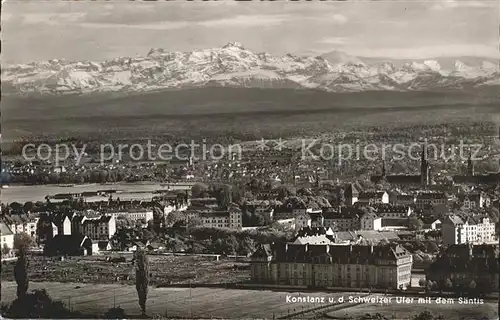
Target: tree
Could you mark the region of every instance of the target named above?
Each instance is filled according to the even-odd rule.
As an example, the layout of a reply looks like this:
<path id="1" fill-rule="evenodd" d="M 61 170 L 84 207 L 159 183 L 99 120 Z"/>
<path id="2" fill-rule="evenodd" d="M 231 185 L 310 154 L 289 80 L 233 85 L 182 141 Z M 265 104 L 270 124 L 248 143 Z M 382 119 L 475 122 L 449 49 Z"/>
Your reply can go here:
<path id="1" fill-rule="evenodd" d="M 166 220 L 165 222 L 167 226 L 171 226 L 175 224 L 177 221 L 181 221 L 183 218 L 182 214 L 178 211 L 173 211 L 168 214 L 165 220 Z"/>
<path id="2" fill-rule="evenodd" d="M 434 283 L 433 282 L 429 280 L 428 282 L 427 280 L 426 287 L 427 291 L 432 291 L 434 287 Z"/>
<path id="3" fill-rule="evenodd" d="M 424 278 L 421 278 L 418 283 L 420 285 L 418 286 L 425 287 L 427 282 Z"/>
<path id="4" fill-rule="evenodd" d="M 473 280 L 471 280 L 468 287 L 469 287 L 470 292 L 475 292 L 476 288 L 476 282 Z"/>
<path id="5" fill-rule="evenodd" d="M 120 307 L 115 307 L 110 309 L 104 314 L 104 317 L 107 319 L 126 319 L 127 317 L 124 310 Z"/>
<path id="6" fill-rule="evenodd" d="M 192 197 L 195 198 L 201 198 L 206 191 L 208 190 L 208 186 L 206 184 L 202 183 L 197 183 L 193 185 L 191 189 Z"/>
<path id="7" fill-rule="evenodd" d="M 2 256 L 4 256 L 9 255 L 11 250 L 7 244 L 5 242 L 2 248 Z"/>
<path id="8" fill-rule="evenodd" d="M 408 226 L 410 230 L 414 230 L 416 231 L 420 230 L 423 226 L 423 221 L 415 217 L 410 217 L 408 221 Z"/>
<path id="9" fill-rule="evenodd" d="M 447 289 L 447 291 L 451 291 L 452 287 L 453 289 L 453 284 L 451 280 L 451 279 L 448 278 L 448 280 L 447 278 L 444 284 L 445 289 Z"/>
<path id="10" fill-rule="evenodd" d="M 15 265 L 14 270 L 14 274 L 15 280 L 17 284 L 17 296 L 19 300 L 25 297 L 28 290 L 29 284 L 29 280 L 27 271 L 28 269 L 28 261 L 26 255 L 26 247 L 21 246 L 18 253 L 18 258 Z"/>
<path id="11" fill-rule="evenodd" d="M 36 290 L 24 296 L 22 299 L 18 298 L 12 303 L 7 312 L 6 317 L 9 318 L 19 318 L 34 319 L 38 318 L 53 319 L 74 318 L 71 313 L 64 305 L 61 301 L 53 301 L 46 291 L 47 290 L 42 289 L 40 290 Z"/>
<path id="12" fill-rule="evenodd" d="M 136 253 L 136 289 L 138 293 L 139 300 L 139 304 L 141 308 L 143 315 L 146 311 L 146 304 L 148 291 L 149 279 L 149 268 L 148 261 L 146 253 L 142 250 L 138 250 Z"/>
<path id="13" fill-rule="evenodd" d="M 14 249 L 19 250 L 20 250 L 21 247 L 24 247 L 24 249 L 27 249 L 33 246 L 34 242 L 34 241 L 28 234 L 23 232 L 24 233 L 15 234 L 14 237 Z"/>
<path id="14" fill-rule="evenodd" d="M 434 242 L 428 242 L 427 247 L 427 252 L 429 253 L 433 253 L 437 252 L 439 248 L 438 247 L 436 243 Z"/>

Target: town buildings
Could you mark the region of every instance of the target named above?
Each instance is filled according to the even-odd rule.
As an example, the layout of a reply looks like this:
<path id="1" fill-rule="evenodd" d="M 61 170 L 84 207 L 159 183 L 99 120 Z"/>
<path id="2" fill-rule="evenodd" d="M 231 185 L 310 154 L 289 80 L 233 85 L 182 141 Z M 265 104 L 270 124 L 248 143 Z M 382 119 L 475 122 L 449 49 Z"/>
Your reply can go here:
<path id="1" fill-rule="evenodd" d="M 36 214 L 27 213 L 27 214 L 2 215 L 1 221 L 6 224 L 9 228 L 14 234 L 25 233 L 32 237 L 33 239 L 37 239 L 37 225 L 40 217 Z"/>
<path id="2" fill-rule="evenodd" d="M 443 243 L 446 245 L 450 245 L 472 243 L 480 244 L 481 243 L 487 243 L 495 240 L 495 225 L 488 217 L 480 215 L 474 216 L 461 217 L 457 215 L 448 215 L 442 223 L 442 231 Z"/>
<path id="3" fill-rule="evenodd" d="M 421 158 L 420 175 L 388 175 L 386 171 L 386 164 L 384 160 L 382 164 L 381 174 L 373 176 L 370 179 L 373 183 L 378 184 L 386 182 L 394 186 L 419 187 L 426 188 L 433 183 L 430 172 L 431 168 L 427 158 L 427 149 L 425 145 L 421 154 Z"/>
<path id="4" fill-rule="evenodd" d="M 426 276 L 427 280 L 434 281 L 443 286 L 447 280 L 450 280 L 455 289 L 468 289 L 473 280 L 476 288 L 480 288 L 483 293 L 499 290 L 499 275 L 500 271 L 499 260 L 499 250 L 498 245 L 484 245 L 460 244 L 458 245 L 452 245 L 434 262 L 430 266 L 426 271 Z"/>
<path id="5" fill-rule="evenodd" d="M 297 244 L 266 244 L 260 246 L 252 256 L 251 279 L 257 283 L 327 288 L 334 287 L 366 288 L 373 287 L 396 289 L 402 289 L 408 287 L 411 281 L 412 255 L 405 249 L 398 245 L 374 246 L 350 245 L 346 246 Z"/>

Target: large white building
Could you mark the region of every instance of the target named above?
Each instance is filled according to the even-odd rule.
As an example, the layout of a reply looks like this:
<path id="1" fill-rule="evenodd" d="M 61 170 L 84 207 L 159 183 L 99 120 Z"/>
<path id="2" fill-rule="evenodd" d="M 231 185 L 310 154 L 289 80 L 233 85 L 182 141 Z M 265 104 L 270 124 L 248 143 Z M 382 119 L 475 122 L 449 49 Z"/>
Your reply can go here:
<path id="1" fill-rule="evenodd" d="M 240 209 L 232 206 L 226 211 L 210 211 L 190 210 L 184 211 L 184 219 L 188 222 L 191 220 L 197 220 L 205 227 L 221 228 L 240 229 L 242 228 L 242 213 Z"/>
<path id="2" fill-rule="evenodd" d="M 311 245 L 307 244 L 282 244 L 260 245 L 252 256 L 251 271 L 251 278 L 254 283 L 315 287 L 324 288 L 340 287 L 363 288 L 373 287 L 380 288 L 403 289 L 409 286 L 411 281 L 412 255 L 405 249 L 399 245 L 373 246 L 343 246 L 324 244 Z"/>
<path id="3" fill-rule="evenodd" d="M 442 224 L 442 230 L 443 242 L 445 245 L 462 244 L 470 243 L 471 244 L 479 244 L 491 242 L 495 240 L 495 225 L 488 217 L 480 216 L 471 216 L 466 218 L 462 218 L 456 215 L 447 216 Z"/>
<path id="4" fill-rule="evenodd" d="M 132 209 L 120 211 L 107 212 L 109 213 L 113 213 L 116 217 L 124 217 L 134 222 L 138 221 L 145 220 L 146 224 L 149 221 L 154 219 L 154 215 L 152 210 L 147 209 L 143 208 L 135 208 L 137 209 Z"/>

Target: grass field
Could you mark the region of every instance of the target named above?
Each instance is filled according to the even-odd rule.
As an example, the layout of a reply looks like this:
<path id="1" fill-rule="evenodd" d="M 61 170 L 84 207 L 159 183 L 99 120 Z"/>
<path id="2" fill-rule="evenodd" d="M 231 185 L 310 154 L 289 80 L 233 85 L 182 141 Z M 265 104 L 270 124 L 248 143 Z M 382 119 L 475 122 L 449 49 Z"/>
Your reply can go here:
<path id="1" fill-rule="evenodd" d="M 204 288 L 150 288 L 147 303 L 147 315 L 168 315 L 169 317 L 206 318 L 214 317 L 219 318 L 272 318 L 273 314 L 277 317 L 300 311 L 306 308 L 316 307 L 323 304 L 299 303 L 287 303 L 286 296 L 303 297 L 304 293 L 245 290 L 239 290 Z M 70 283 L 30 283 L 30 289 L 45 288 L 54 299 L 62 300 L 75 311 L 79 311 L 89 314 L 102 314 L 115 305 L 123 308 L 128 315 L 136 315 L 140 314 L 136 290 L 134 286 L 106 285 L 102 284 L 98 285 Z M 10 301 L 15 297 L 16 285 L 12 282 L 1 282 L 2 301 Z M 336 300 L 341 296 L 347 297 L 352 295 L 357 297 L 358 293 L 306 293 L 311 297 L 319 297 L 323 296 L 332 298 Z"/>
<path id="2" fill-rule="evenodd" d="M 306 313 L 292 317 L 296 319 L 314 319 L 314 313 L 306 310 L 322 306 L 328 306 L 330 297 L 334 303 L 342 296 L 347 302 L 350 297 L 358 297 L 360 293 L 322 293 L 316 292 L 310 293 L 246 290 L 203 288 L 150 288 L 147 303 L 147 315 L 160 315 L 174 317 L 197 318 L 227 318 L 236 319 L 247 318 L 272 319 L 274 313 L 276 318 L 297 312 L 306 311 Z M 118 285 L 63 283 L 30 283 L 30 289 L 45 288 L 50 295 L 55 299 L 61 300 L 73 310 L 93 315 L 99 315 L 116 305 L 122 307 L 128 315 L 136 315 L 140 314 L 135 286 Z M 445 319 L 460 319 L 469 320 L 498 319 L 497 304 L 488 302 L 482 305 L 445 305 L 429 304 L 425 305 L 392 303 L 388 304 L 351 304 L 345 302 L 341 310 L 326 313 L 328 317 L 356 319 L 366 314 L 373 314 L 380 313 L 392 319 L 409 319 L 417 313 L 427 310 L 436 315 L 442 314 Z M 2 301 L 11 301 L 15 295 L 16 285 L 12 282 L 1 282 Z M 287 295 L 291 297 L 325 297 L 325 303 L 287 302 Z"/>

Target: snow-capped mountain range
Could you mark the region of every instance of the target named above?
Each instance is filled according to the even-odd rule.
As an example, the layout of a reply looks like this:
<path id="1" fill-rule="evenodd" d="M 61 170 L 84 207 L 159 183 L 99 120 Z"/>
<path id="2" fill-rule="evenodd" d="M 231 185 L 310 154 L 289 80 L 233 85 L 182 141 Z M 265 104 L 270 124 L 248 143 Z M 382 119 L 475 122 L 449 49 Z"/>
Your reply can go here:
<path id="1" fill-rule="evenodd" d="M 111 91 L 140 92 L 165 89 L 176 89 L 213 86 L 255 88 L 311 88 L 335 92 L 346 92 L 372 90 L 421 91 L 430 90 L 456 90 L 473 89 L 481 86 L 500 85 L 500 74 L 498 64 L 486 60 L 472 67 L 456 59 L 452 68 L 443 68 L 438 61 L 432 60 L 407 62 L 399 66 L 389 61 L 366 63 L 362 59 L 339 52 L 334 52 L 320 56 L 297 56 L 289 54 L 279 57 L 264 53 L 256 53 L 246 49 L 239 43 L 229 43 L 221 48 L 198 50 L 190 52 L 172 52 L 162 49 L 151 49 L 147 56 L 130 58 L 122 57 L 100 62 L 85 61 L 73 62 L 62 60 L 53 60 L 20 65 L 6 66 L 2 69 L 2 84 L 4 92 L 17 93 L 40 93 L 49 94 L 103 92 Z"/>

